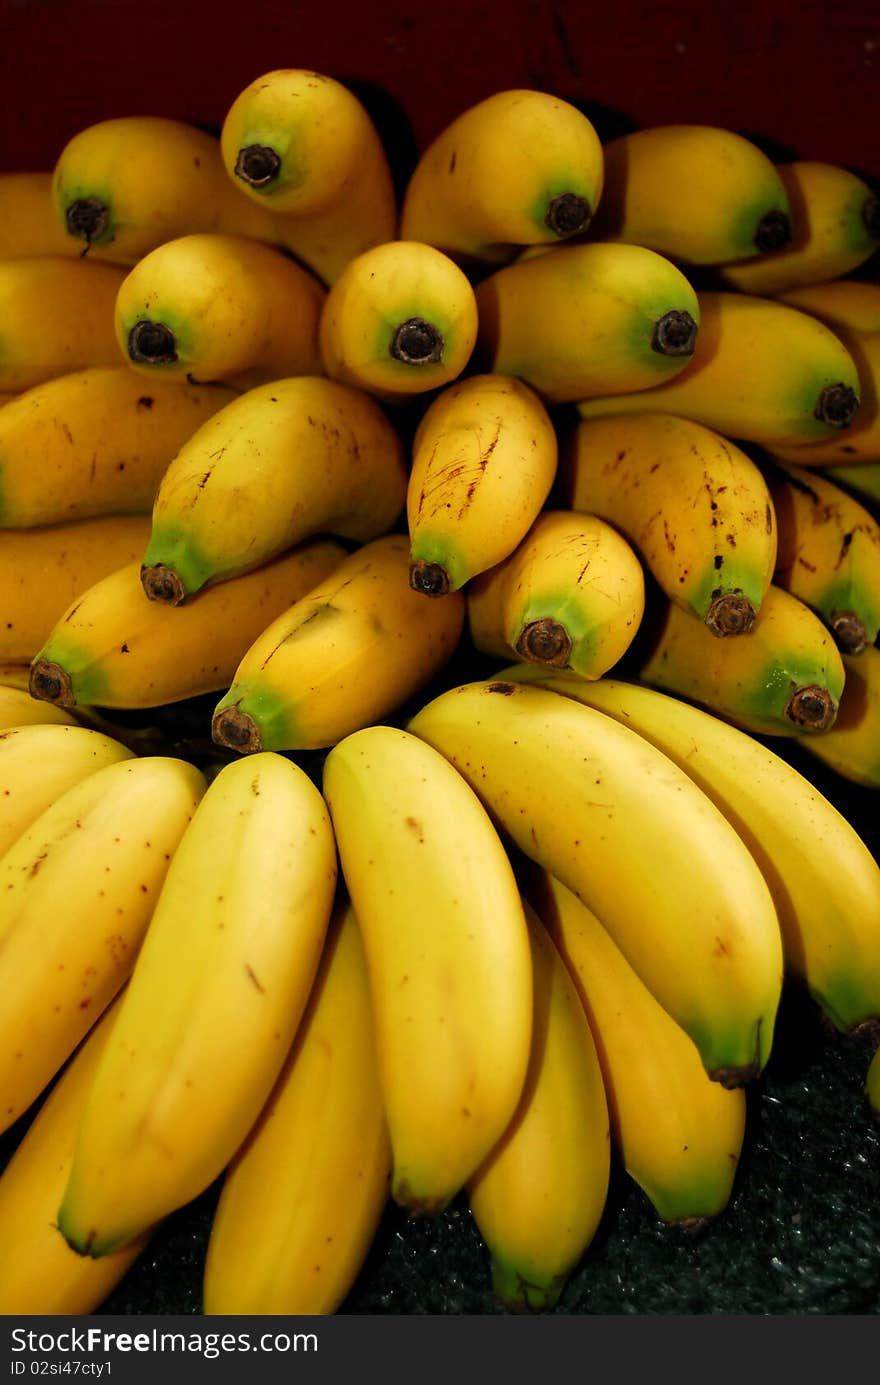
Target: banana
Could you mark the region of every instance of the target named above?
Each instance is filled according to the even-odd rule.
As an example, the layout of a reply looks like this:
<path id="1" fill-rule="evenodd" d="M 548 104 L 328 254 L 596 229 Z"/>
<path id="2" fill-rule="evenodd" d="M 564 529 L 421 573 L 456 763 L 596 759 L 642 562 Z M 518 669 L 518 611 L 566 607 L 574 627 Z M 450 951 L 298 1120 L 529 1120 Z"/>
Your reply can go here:
<path id="1" fill-rule="evenodd" d="M 326 1315 L 337 1311 L 365 1259 L 389 1195 L 391 1152 L 378 1075 L 366 961 L 356 918 L 348 901 L 341 901 L 334 912 L 317 977 L 285 1067 L 260 1117 L 228 1168 L 212 1222 L 203 1277 L 203 1312 L 207 1315 L 242 1314 Z"/>
<path id="2" fill-rule="evenodd" d="M 229 387 L 218 385 L 197 386 L 179 381 L 153 380 L 149 385 L 125 364 L 72 371 L 37 385 L 0 408 L 0 526 L 22 528 L 115 514 L 149 514 L 163 473 L 179 449 L 204 422 L 236 396 Z"/>
<path id="3" fill-rule="evenodd" d="M 379 404 L 366 393 L 319 376 L 302 376 L 254 387 L 228 405 L 192 435 L 165 472 L 154 504 L 152 534 L 141 564 L 144 589 L 152 600 L 174 605 L 197 593 L 208 583 L 222 581 L 253 568 L 312 535 L 327 532 L 362 543 L 388 531 L 402 511 L 406 499 L 407 469 L 401 438 Z"/>
<path id="4" fill-rule="evenodd" d="M 778 559 L 774 581 L 812 608 L 827 624 L 842 651 L 854 655 L 875 642 L 880 631 L 880 526 L 859 502 L 814 469 L 804 469 L 789 465 L 770 475 L 770 482 L 779 535 Z"/>
<path id="5" fill-rule="evenodd" d="M 747 639 L 717 641 L 690 613 L 665 600 L 655 619 L 642 621 L 645 642 L 635 655 L 638 676 L 649 685 L 694 701 L 745 730 L 764 735 L 825 734 L 835 721 L 844 685 L 845 671 L 841 656 L 830 630 L 806 604 L 782 588 L 771 583 Z"/>
<path id="6" fill-rule="evenodd" d="M 870 463 L 880 460 L 880 333 L 864 333 L 838 327 L 836 333 L 845 346 L 856 366 L 859 378 L 859 391 L 861 402 L 852 425 L 835 435 L 808 443 L 777 445 L 770 450 L 778 459 L 793 461 L 796 465 L 825 467 L 837 464 L 855 464 Z"/>
<path id="7" fill-rule="evenodd" d="M 71 1167 L 58 1214 L 58 1228 L 73 1249 L 96 1258 L 112 1252 L 203 1191 L 222 1172 L 251 1129 L 280 1072 L 308 999 L 331 913 L 337 874 L 335 844 L 326 805 L 310 777 L 289 759 L 270 753 L 225 765 L 212 780 L 171 860 L 115 1023 L 85 1102 Z"/>
<path id="8" fill-rule="evenodd" d="M 30 1106 L 129 976 L 171 858 L 206 787 L 204 776 L 190 763 L 173 757 L 153 756 L 108 763 L 65 791 L 20 835 L 0 859 L 0 982 L 5 1000 L 0 1015 L 0 1129 L 6 1129 Z"/>
<path id="9" fill-rule="evenodd" d="M 557 674 L 540 677 L 540 683 L 614 718 L 652 743 L 679 766 L 709 796 L 739 834 L 762 871 L 774 900 L 782 934 L 786 969 L 804 983 L 815 1002 L 838 1029 L 848 1032 L 880 1017 L 880 870 L 871 852 L 852 825 L 817 788 L 784 759 L 749 734 L 676 697 L 630 682 L 608 677 L 590 685 Z M 832 732 L 803 741 L 807 748 L 822 747 Z M 505 670 L 505 676 L 533 678 L 533 670 Z"/>
<path id="10" fill-rule="evenodd" d="M 482 265 L 500 264 L 512 258 L 518 245 L 554 244 L 586 229 L 603 192 L 603 150 L 592 122 L 571 103 L 541 90 L 510 89 L 497 92 L 462 111 L 422 152 L 406 186 L 400 217 L 400 237 L 433 245 L 470 270 Z"/>
<path id="11" fill-rule="evenodd" d="M 115 329 L 121 355 L 140 375 L 203 382 L 229 381 L 241 388 L 287 376 L 322 374 L 318 326 L 326 292 L 314 275 L 273 246 L 246 237 L 199 232 L 167 241 L 138 261 L 120 285 L 115 304 Z"/>
<path id="12" fill-rule="evenodd" d="M 77 720 L 62 708 L 36 700 L 28 693 L 29 664 L 23 664 L 17 681 L 12 681 L 16 676 L 8 665 L 0 667 L 0 729 L 4 730 L 31 725 L 46 725 L 79 726 Z"/>
<path id="13" fill-rule="evenodd" d="M 324 369 L 330 377 L 367 390 L 392 403 L 445 385 L 460 375 L 471 357 L 477 334 L 477 308 L 473 288 L 465 273 L 441 251 L 420 242 L 393 240 L 364 252 L 349 262 L 328 293 L 320 319 L 320 346 Z"/>
<path id="14" fill-rule="evenodd" d="M 81 249 L 72 242 L 59 222 L 55 210 L 52 191 L 52 172 L 48 170 L 30 171 L 0 172 L 0 260 L 31 256 L 78 255 Z"/>
<path id="15" fill-rule="evenodd" d="M 775 166 L 787 193 L 791 211 L 791 239 L 780 248 L 766 247 L 769 252 L 753 260 L 722 266 L 719 276 L 725 285 L 749 294 L 771 295 L 841 277 L 863 264 L 880 247 L 880 200 L 865 181 L 850 170 L 836 164 L 812 160 L 795 160 Z"/>
<path id="16" fill-rule="evenodd" d="M 609 1113 L 597 1050 L 579 996 L 557 949 L 531 906 L 523 901 L 531 947 L 534 998 L 531 1053 L 523 1094 L 509 1127 L 467 1185 L 470 1207 L 482 1239 L 490 1251 L 494 1294 L 505 1307 L 514 1311 L 546 1311 L 554 1308 L 568 1278 L 594 1238 L 605 1207 L 610 1175 Z"/>
<path id="17" fill-rule="evenodd" d="M 821 472 L 829 480 L 857 497 L 863 505 L 872 507 L 875 514 L 880 503 L 880 457 L 877 462 L 824 467 Z"/>
<path id="18" fill-rule="evenodd" d="M 880 283 L 853 279 L 832 279 L 821 283 L 807 285 L 774 295 L 779 301 L 813 314 L 834 330 L 874 333 L 880 332 Z"/>
<path id="19" fill-rule="evenodd" d="M 331 540 L 318 539 L 305 543 L 260 568 L 206 591 L 198 601 L 173 612 L 147 599 L 142 588 L 138 561 L 116 570 L 82 593 L 56 623 L 32 662 L 29 683 L 30 696 L 64 707 L 96 705 L 129 709 L 155 707 L 226 688 L 242 656 L 264 628 L 341 562 L 346 550 Z"/>
<path id="20" fill-rule="evenodd" d="M 253 81 L 239 93 L 225 114 L 220 137 L 223 162 L 229 179 L 252 206 L 256 203 L 271 216 L 274 236 L 329 285 L 335 282 L 349 261 L 371 247 L 394 239 L 397 225 L 397 202 L 390 166 L 381 138 L 365 107 L 348 88 L 331 77 L 305 69 L 288 68 L 269 71 Z"/>
<path id="21" fill-rule="evenodd" d="M 839 337 L 810 314 L 771 299 L 730 291 L 699 292 L 700 327 L 693 356 L 676 376 L 647 389 L 579 402 L 578 413 L 585 418 L 613 412 L 667 412 L 687 417 L 732 438 L 764 444 L 771 448 L 828 438 L 858 419 L 859 379 L 857 365 Z"/>
<path id="22" fill-rule="evenodd" d="M 614 719 L 543 688 L 501 680 L 465 684 L 441 694 L 415 714 L 407 728 L 446 756 L 472 786 L 496 823 L 526 855 L 547 868 L 594 910 L 645 984 L 692 1039 L 711 1078 L 735 1087 L 759 1074 L 769 1056 L 782 979 L 782 947 L 776 912 L 762 873 L 738 835 L 709 798 L 664 754 Z M 737 645 L 741 641 L 718 641 L 704 632 L 713 645 Z"/>
<path id="23" fill-rule="evenodd" d="M 681 373 L 695 352 L 700 320 L 699 297 L 682 272 L 669 260 L 647 248 L 626 244 L 586 243 L 559 247 L 553 252 L 524 257 L 486 276 L 475 289 L 480 326 L 473 359 L 479 369 L 517 376 L 536 389 L 545 401 L 559 403 L 656 387 Z"/>
<path id="24" fill-rule="evenodd" d="M 231 188 L 225 173 L 218 138 L 186 122 L 155 116 L 123 116 L 98 121 L 80 130 L 64 145 L 53 169 L 53 196 L 58 222 L 78 252 L 130 266 L 164 242 L 189 233 L 216 232 L 245 235 L 272 242 L 276 239 L 270 218 Z"/>
<path id="25" fill-rule="evenodd" d="M 532 1023 L 532 967 L 522 904 L 507 853 L 478 798 L 442 755 L 405 730 L 377 724 L 352 733 L 330 751 L 323 766 L 323 789 L 333 823 L 343 875 L 362 932 L 370 980 L 381 1082 L 393 1154 L 392 1198 L 412 1213 L 437 1214 L 464 1185 L 506 1130 L 522 1093 L 529 1057 Z"/>
<path id="26" fill-rule="evenodd" d="M 642 565 L 630 545 L 614 527 L 594 515 L 545 508 L 512 554 L 468 583 L 466 594 L 468 623 L 472 644 L 480 651 L 503 658 L 519 657 L 540 665 L 568 668 L 586 678 L 598 677 L 621 659 L 636 633 L 644 611 L 645 592 Z"/>
<path id="27" fill-rule="evenodd" d="M 875 1116 L 880 1117 L 880 1048 L 874 1054 L 869 1064 L 865 1084 L 865 1095 Z"/>
<path id="28" fill-rule="evenodd" d="M 122 364 L 114 328 L 114 299 L 126 272 L 120 266 L 94 263 L 62 255 L 44 255 L 0 261 L 0 390 L 17 393 L 58 376 L 90 366 L 109 366 Z"/>
<path id="29" fill-rule="evenodd" d="M 211 732 L 216 743 L 243 752 L 327 748 L 352 732 L 389 715 L 428 682 L 449 660 L 462 633 L 466 600 L 460 592 L 428 605 L 409 585 L 409 542 L 406 535 L 390 534 L 367 543 L 346 558 L 330 574 L 268 625 L 244 654 L 228 691 L 215 708 Z"/>
<path id="30" fill-rule="evenodd" d="M 79 594 L 115 569 L 139 559 L 150 536 L 150 517 L 133 515 L 100 517 L 28 529 L 0 531 L 0 608 L 6 617 L 0 628 L 0 660 L 30 662 L 59 618 Z"/>
<path id="31" fill-rule="evenodd" d="M 752 141 L 728 129 L 710 125 L 679 123 L 646 127 L 611 140 L 604 144 L 605 183 L 602 199 L 590 229 L 592 237 L 643 246 L 690 265 L 710 265 L 747 259 L 787 245 L 791 235 L 791 210 L 785 184 L 773 162 Z"/>
<path id="32" fill-rule="evenodd" d="M 597 515 L 617 527 L 635 548 L 667 598 L 702 620 L 713 634 L 724 637 L 749 631 L 773 576 L 777 547 L 777 528 L 769 490 L 759 468 L 740 448 L 711 429 L 689 419 L 659 412 L 581 419 L 569 433 L 561 449 L 557 485 L 561 503 Z"/>
<path id="33" fill-rule="evenodd" d="M 869 788 L 880 789 L 880 648 L 868 646 L 858 655 L 842 655 L 847 676 L 834 726 L 820 737 L 803 738 L 802 744 L 808 752 L 842 777 Z"/>
<path id="34" fill-rule="evenodd" d="M 521 884 L 567 966 L 585 1011 L 596 1046 L 607 1097 L 613 1143 L 629 1176 L 640 1186 L 664 1223 L 694 1227 L 720 1214 L 729 1203 L 745 1132 L 746 1100 L 742 1089 L 727 1090 L 709 1079 L 692 1042 L 645 986 L 594 913 L 569 889 L 543 869 L 531 867 Z"/>
<path id="35" fill-rule="evenodd" d="M 56 1226 L 57 1207 L 68 1175 L 83 1104 L 118 1011 L 118 999 L 109 1006 L 60 1077 L 15 1150 L 0 1179 L 0 1232 L 5 1252 L 0 1262 L 0 1313 L 7 1315 L 85 1315 L 96 1311 L 147 1245 L 148 1233 L 98 1263 L 76 1254 L 67 1244 Z"/>
<path id="36" fill-rule="evenodd" d="M 555 428 L 541 400 L 527 385 L 510 377 L 494 373 L 474 375 L 445 387 L 423 413 L 415 434 L 406 497 L 407 521 L 411 544 L 411 581 L 414 588 L 428 596 L 445 596 L 508 556 L 523 539 L 545 503 L 555 476 L 558 452 Z"/>

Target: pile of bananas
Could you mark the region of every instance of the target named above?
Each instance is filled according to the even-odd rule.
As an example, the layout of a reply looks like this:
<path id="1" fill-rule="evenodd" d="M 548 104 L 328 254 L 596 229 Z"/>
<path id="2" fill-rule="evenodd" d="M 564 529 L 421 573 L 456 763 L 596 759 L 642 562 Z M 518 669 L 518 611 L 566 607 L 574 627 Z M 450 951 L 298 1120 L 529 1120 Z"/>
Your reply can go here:
<path id="1" fill-rule="evenodd" d="M 880 244 L 880 200 L 847 168 L 803 160 L 776 165 L 748 138 L 709 125 L 650 127 L 605 143 L 576 106 L 539 90 L 500 91 L 462 113 L 420 154 L 399 197 L 378 128 L 348 88 L 320 73 L 279 69 L 245 87 L 226 113 L 219 138 L 164 117 L 107 119 L 70 139 L 51 172 L 0 175 L 0 603 L 0 1101 L 3 1130 L 27 1123 L 0 1181 L 0 1312 L 86 1313 L 98 1308 L 166 1218 L 222 1178 L 204 1269 L 205 1314 L 333 1313 L 353 1285 L 390 1199 L 413 1215 L 435 1216 L 463 1191 L 491 1259 L 495 1294 L 508 1309 L 549 1310 L 590 1245 L 605 1208 L 613 1158 L 638 1183 L 664 1223 L 702 1227 L 729 1204 L 745 1133 L 747 1088 L 767 1066 L 784 981 L 803 987 L 830 1027 L 876 1040 L 880 1029 L 880 868 L 866 841 L 783 752 L 794 743 L 853 783 L 880 788 L 880 288 L 867 263 Z M 880 1058 L 866 1059 L 866 1095 L 880 1111 Z"/>

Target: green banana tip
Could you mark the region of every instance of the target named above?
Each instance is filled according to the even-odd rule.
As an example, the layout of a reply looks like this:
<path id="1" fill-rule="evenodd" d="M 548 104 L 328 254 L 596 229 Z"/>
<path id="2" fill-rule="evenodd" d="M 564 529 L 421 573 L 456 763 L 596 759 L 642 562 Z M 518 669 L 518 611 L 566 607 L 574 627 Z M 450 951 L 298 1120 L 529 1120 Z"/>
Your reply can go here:
<path id="1" fill-rule="evenodd" d="M 567 1273 L 556 1274 L 539 1283 L 525 1277 L 522 1272 L 492 1257 L 492 1278 L 493 1290 L 497 1299 L 508 1311 L 519 1314 L 534 1313 L 544 1313 L 552 1310 L 557 1304 L 568 1277 Z"/>

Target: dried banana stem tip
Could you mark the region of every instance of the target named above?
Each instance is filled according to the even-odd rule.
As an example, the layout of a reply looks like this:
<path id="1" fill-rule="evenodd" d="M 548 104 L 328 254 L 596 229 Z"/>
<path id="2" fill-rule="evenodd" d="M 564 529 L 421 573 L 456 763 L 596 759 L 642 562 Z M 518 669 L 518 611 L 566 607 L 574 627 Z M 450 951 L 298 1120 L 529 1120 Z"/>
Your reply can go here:
<path id="1" fill-rule="evenodd" d="M 419 317 L 413 317 L 399 324 L 394 330 L 389 347 L 390 356 L 406 364 L 416 366 L 441 362 L 444 343 L 443 336 L 433 324 Z"/>
<path id="2" fill-rule="evenodd" d="M 547 617 L 530 622 L 523 627 L 515 643 L 515 650 L 520 657 L 528 661 L 559 668 L 568 666 L 572 648 L 572 640 L 564 625 L 554 619 Z"/>
<path id="3" fill-rule="evenodd" d="M 705 623 L 711 632 L 718 637 L 726 637 L 749 632 L 754 624 L 756 614 L 754 606 L 747 598 L 740 594 L 729 593 L 714 598 L 705 617 Z"/>
<path id="4" fill-rule="evenodd" d="M 150 600 L 170 605 L 178 605 L 185 599 L 186 593 L 182 580 L 174 570 L 162 563 L 150 566 L 142 566 L 141 571 L 141 582 L 145 593 Z"/>
<path id="5" fill-rule="evenodd" d="M 711 1079 L 727 1090 L 734 1090 L 744 1086 L 758 1077 L 761 1065 L 757 1062 L 740 1067 L 718 1068 L 709 1074 Z"/>
<path id="6" fill-rule="evenodd" d="M 109 208 L 101 199 L 94 197 L 76 199 L 69 204 L 65 213 L 65 221 L 68 233 L 72 236 L 90 242 L 98 239 L 106 232 L 109 222 Z"/>
<path id="7" fill-rule="evenodd" d="M 770 210 L 758 222 L 754 237 L 754 243 L 758 251 L 762 253 L 767 253 L 780 250 L 788 244 L 791 238 L 791 225 L 789 216 L 781 210 Z"/>
<path id="8" fill-rule="evenodd" d="M 582 196 L 567 192 L 554 197 L 550 202 L 545 217 L 545 223 L 552 232 L 560 238 L 567 238 L 586 230 L 592 218 L 592 210 L 589 202 Z"/>
<path id="9" fill-rule="evenodd" d="M 837 716 L 837 707 L 829 691 L 820 685 L 808 685 L 795 690 L 784 709 L 784 716 L 800 729 L 810 732 L 819 732 L 829 729 Z"/>
<path id="10" fill-rule="evenodd" d="M 236 707 L 228 707 L 216 713 L 212 721 L 212 739 L 216 744 L 230 748 L 241 754 L 259 753 L 262 749 L 262 745 L 259 728 L 251 716 Z"/>
<path id="11" fill-rule="evenodd" d="M 814 412 L 815 418 L 836 428 L 846 428 L 852 421 L 859 407 L 859 397 L 851 387 L 843 383 L 835 383 L 824 388 L 819 395 Z"/>
<path id="12" fill-rule="evenodd" d="M 440 564 L 427 562 L 423 560 L 414 560 L 410 565 L 410 586 L 416 591 L 431 597 L 439 597 L 447 594 L 452 590 L 449 575 Z"/>
<path id="13" fill-rule="evenodd" d="M 852 655 L 862 653 L 868 643 L 866 628 L 860 617 L 855 612 L 847 611 L 834 613 L 829 622 L 830 627 L 839 648 L 845 653 Z"/>
<path id="14" fill-rule="evenodd" d="M 279 175 L 282 161 L 276 150 L 269 146 L 253 144 L 239 149 L 234 169 L 235 175 L 250 186 L 258 188 L 264 187 L 275 181 Z"/>
<path id="15" fill-rule="evenodd" d="M 655 322 L 651 340 L 651 348 L 660 354 L 674 357 L 691 355 L 696 347 L 697 325 L 690 313 L 685 310 L 670 310 Z"/>
<path id="16" fill-rule="evenodd" d="M 28 685 L 29 693 L 34 699 L 47 701 L 61 707 L 75 707 L 75 698 L 69 674 L 59 664 L 39 658 L 33 664 L 30 671 Z"/>
<path id="17" fill-rule="evenodd" d="M 136 322 L 129 332 L 127 347 L 129 356 L 133 362 L 151 364 L 169 364 L 177 361 L 176 340 L 175 335 L 167 325 L 147 319 L 143 319 Z"/>

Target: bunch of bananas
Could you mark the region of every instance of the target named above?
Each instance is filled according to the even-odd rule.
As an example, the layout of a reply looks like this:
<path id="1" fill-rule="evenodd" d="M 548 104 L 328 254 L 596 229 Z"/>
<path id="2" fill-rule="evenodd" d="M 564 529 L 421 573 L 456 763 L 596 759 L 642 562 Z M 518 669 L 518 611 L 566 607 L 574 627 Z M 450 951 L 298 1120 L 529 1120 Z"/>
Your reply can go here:
<path id="1" fill-rule="evenodd" d="M 463 1193 L 489 1254 L 497 1300 L 511 1310 L 550 1310 L 596 1235 L 616 1159 L 668 1225 L 705 1226 L 730 1203 L 746 1128 L 746 1089 L 767 1067 L 784 981 L 801 986 L 833 1030 L 880 1035 L 880 868 L 868 843 L 784 752 L 794 745 L 855 784 L 880 788 L 880 282 L 867 276 L 880 239 L 880 201 L 846 168 L 802 160 L 777 165 L 747 138 L 713 126 L 656 126 L 603 144 L 587 116 L 548 92 L 502 90 L 461 113 L 420 153 L 399 199 L 384 144 L 363 105 L 335 78 L 288 68 L 264 74 L 226 111 L 219 139 L 166 117 L 113 118 L 80 131 L 48 172 L 0 174 L 0 390 L 0 1107 L 3 1130 L 28 1120 L 0 1180 L 0 1312 L 81 1314 L 100 1306 L 165 1219 L 222 1179 L 203 1270 L 205 1314 L 334 1313 L 352 1288 L 390 1199 L 413 1216 L 434 1217 Z M 880 1061 L 866 1061 L 866 1099 L 880 1111 Z"/>

